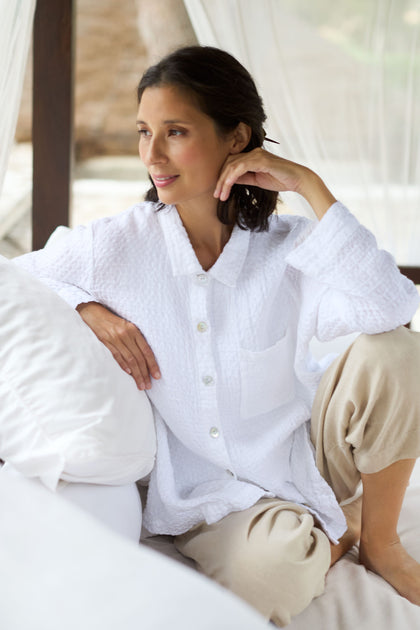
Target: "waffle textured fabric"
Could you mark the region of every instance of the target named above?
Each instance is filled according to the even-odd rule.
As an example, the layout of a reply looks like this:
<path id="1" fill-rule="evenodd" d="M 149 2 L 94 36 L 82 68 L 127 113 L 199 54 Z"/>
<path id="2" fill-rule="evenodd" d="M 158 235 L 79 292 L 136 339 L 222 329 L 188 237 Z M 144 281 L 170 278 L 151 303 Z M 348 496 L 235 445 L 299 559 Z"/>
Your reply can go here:
<path id="1" fill-rule="evenodd" d="M 401 275 L 391 255 L 378 248 L 374 236 L 339 202 L 334 203 L 320 222 L 297 216 L 272 215 L 267 232 L 252 232 L 235 227 L 215 265 L 205 271 L 200 264 L 175 206 L 159 209 L 152 203 L 139 204 L 114 217 L 102 219 L 77 229 L 56 245 L 17 260 L 61 294 L 72 305 L 95 299 L 140 328 L 155 354 L 162 376 L 148 392 L 156 413 L 157 457 L 150 481 L 144 524 L 153 533 L 181 534 L 203 520 L 211 524 L 231 512 L 247 508 L 264 496 L 276 496 L 310 508 L 333 540 L 339 537 L 347 526 L 332 491 L 316 468 L 308 431 L 313 399 L 322 375 L 333 357 L 315 361 L 308 348 L 313 336 L 324 342 L 352 332 L 378 333 L 390 330 L 410 320 L 420 301 L 414 284 Z"/>

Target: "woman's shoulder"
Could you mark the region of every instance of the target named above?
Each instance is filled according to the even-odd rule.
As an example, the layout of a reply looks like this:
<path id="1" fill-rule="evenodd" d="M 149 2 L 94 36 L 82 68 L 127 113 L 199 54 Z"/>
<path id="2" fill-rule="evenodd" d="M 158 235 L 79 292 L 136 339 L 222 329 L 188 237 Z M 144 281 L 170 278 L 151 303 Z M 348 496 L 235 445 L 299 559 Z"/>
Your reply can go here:
<path id="1" fill-rule="evenodd" d="M 151 202 L 145 201 L 134 204 L 120 213 L 107 217 L 100 218 L 92 221 L 91 227 L 94 238 L 105 238 L 108 236 L 114 239 L 120 236 L 130 237 L 139 236 L 142 232 L 146 231 L 151 235 L 158 225 L 158 204 Z"/>
<path id="2" fill-rule="evenodd" d="M 303 233 L 304 233 L 313 226 L 314 221 L 306 217 L 299 215 L 277 213 L 273 213 L 269 218 L 268 229 L 266 233 L 269 240 L 284 240 L 289 238 L 296 239 Z"/>
<path id="3" fill-rule="evenodd" d="M 305 234 L 311 229 L 314 222 L 300 215 L 274 214 L 269 217 L 267 230 L 259 232 L 256 231 L 252 233 L 250 242 L 249 257 L 263 259 L 265 262 L 265 269 L 269 264 L 269 260 L 275 266 L 285 259 L 285 256 L 296 247 L 299 242 L 305 238 Z"/>
<path id="4" fill-rule="evenodd" d="M 157 203 L 146 201 L 141 201 L 114 215 L 100 218 L 92 221 L 92 225 L 96 228 L 118 227 L 122 227 L 135 224 L 139 226 L 145 225 L 149 223 L 157 222 L 156 217 L 158 207 Z"/>

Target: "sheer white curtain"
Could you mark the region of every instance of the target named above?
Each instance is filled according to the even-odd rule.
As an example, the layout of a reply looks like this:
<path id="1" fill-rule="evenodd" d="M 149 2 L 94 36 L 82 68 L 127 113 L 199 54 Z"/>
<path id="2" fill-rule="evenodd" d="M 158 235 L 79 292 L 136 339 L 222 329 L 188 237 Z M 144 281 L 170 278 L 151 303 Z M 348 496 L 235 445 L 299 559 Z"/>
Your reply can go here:
<path id="1" fill-rule="evenodd" d="M 8 160 L 10 149 L 13 141 L 21 97 L 25 69 L 31 37 L 35 4 L 35 0 L 0 0 L 0 139 L 0 195 Z"/>
<path id="2" fill-rule="evenodd" d="M 231 52 L 249 69 L 261 91 L 268 115 L 267 133 L 282 143 L 278 148 L 268 144 L 269 149 L 291 159 L 305 163 L 320 174 L 338 197 L 375 233 L 381 245 L 392 252 L 400 265 L 420 265 L 420 0 L 355 0 L 349 3 L 326 0 L 184 0 L 200 43 L 218 46 Z M 292 211 L 310 212 L 294 194 L 283 198 Z"/>

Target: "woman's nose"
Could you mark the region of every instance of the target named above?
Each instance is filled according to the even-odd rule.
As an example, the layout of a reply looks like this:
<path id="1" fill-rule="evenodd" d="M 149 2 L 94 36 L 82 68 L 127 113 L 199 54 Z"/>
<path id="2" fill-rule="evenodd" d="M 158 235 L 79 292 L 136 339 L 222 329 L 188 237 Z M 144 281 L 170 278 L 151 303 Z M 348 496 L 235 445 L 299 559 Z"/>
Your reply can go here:
<path id="1" fill-rule="evenodd" d="M 164 148 L 158 138 L 151 138 L 149 142 L 148 150 L 147 155 L 147 160 L 148 164 L 152 164 L 161 163 L 166 161 L 166 157 L 165 153 Z"/>

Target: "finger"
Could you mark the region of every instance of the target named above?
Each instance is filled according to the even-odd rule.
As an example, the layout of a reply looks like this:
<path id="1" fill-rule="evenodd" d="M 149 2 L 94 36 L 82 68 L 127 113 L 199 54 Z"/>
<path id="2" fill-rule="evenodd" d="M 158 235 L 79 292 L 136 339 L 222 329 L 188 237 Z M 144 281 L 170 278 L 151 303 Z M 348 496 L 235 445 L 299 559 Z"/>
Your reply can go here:
<path id="1" fill-rule="evenodd" d="M 249 177 L 253 175 L 250 171 L 250 166 L 249 162 L 238 162 L 234 164 L 230 164 L 220 182 L 220 190 L 219 197 L 221 201 L 225 201 L 228 199 L 233 185 L 237 183 L 240 178 L 248 175 Z"/>
<path id="2" fill-rule="evenodd" d="M 133 377 L 139 389 L 143 390 L 146 389 L 150 389 L 151 383 L 146 363 L 144 359 L 141 354 L 134 355 L 131 353 L 125 358 L 129 368 L 129 372 Z"/>
<path id="3" fill-rule="evenodd" d="M 111 313 L 104 307 L 96 303 L 88 304 L 81 314 L 84 320 L 91 328 L 98 338 L 110 351 L 121 368 L 133 377 L 139 389 L 145 389 L 151 387 L 148 365 L 145 358 L 136 342 L 136 336 L 138 336 L 143 340 L 143 344 L 147 345 L 138 328 L 132 323 L 122 318 Z M 100 318 L 97 317 L 99 308 Z M 90 316 L 93 309 L 93 317 Z"/>
<path id="4" fill-rule="evenodd" d="M 233 172 L 231 168 L 225 168 L 221 174 L 215 188 L 214 197 L 219 198 L 221 201 L 225 201 L 229 196 L 232 187 L 235 182 L 235 178 Z"/>
<path id="5" fill-rule="evenodd" d="M 128 373 L 132 375 L 139 389 L 143 390 L 146 389 L 150 389 L 151 383 L 148 369 L 146 361 L 141 351 L 135 341 L 131 338 L 121 339 L 120 340 L 119 349 L 128 368 Z"/>
<path id="6" fill-rule="evenodd" d="M 123 370 L 124 369 L 134 379 L 138 388 L 143 390 L 147 388 L 148 373 L 146 363 L 139 350 L 136 344 L 132 345 L 125 329 L 125 322 L 122 328 L 121 326 L 115 328 L 111 336 L 109 332 L 106 338 L 101 339 L 106 346 L 111 352 L 114 358 Z M 132 348 L 129 347 L 131 344 Z"/>
<path id="7" fill-rule="evenodd" d="M 214 196 L 219 198 L 223 201 L 227 200 L 230 194 L 233 184 L 251 185 L 256 185 L 256 173 L 264 172 L 268 172 L 267 157 L 267 152 L 258 147 L 250 152 L 229 156 L 222 167 L 216 187 Z"/>
<path id="8" fill-rule="evenodd" d="M 135 381 L 138 388 L 143 390 L 146 386 L 144 381 L 136 366 L 132 362 L 130 359 L 133 355 L 127 355 L 127 359 L 119 348 L 119 347 L 108 342 L 104 343 L 111 353 L 113 357 L 120 367 L 128 374 L 132 376 Z"/>
<path id="9" fill-rule="evenodd" d="M 124 328 L 124 331 L 120 334 L 120 338 L 124 345 L 121 350 L 134 378 L 141 388 L 151 389 L 150 373 L 156 378 L 160 378 L 160 372 L 155 358 L 153 352 L 142 334 L 136 326 L 131 323 L 127 323 Z"/>
<path id="10" fill-rule="evenodd" d="M 219 175 L 214 192 L 214 197 L 219 198 L 225 181 L 230 171 L 229 169 L 231 162 L 238 159 L 237 154 L 228 156 L 221 169 Z"/>
<path id="11" fill-rule="evenodd" d="M 120 348 L 121 344 L 118 338 L 113 339 L 109 334 L 102 334 L 95 332 L 97 337 L 105 346 L 111 353 L 113 357 L 124 371 L 131 375 L 132 371 L 125 357 L 129 354 L 121 352 Z"/>
<path id="12" fill-rule="evenodd" d="M 140 333 L 136 339 L 136 342 L 142 353 L 147 365 L 149 373 L 156 379 L 160 379 L 161 375 L 159 367 L 153 352 L 151 348 L 142 334 Z"/>
<path id="13" fill-rule="evenodd" d="M 239 176 L 236 180 L 235 184 L 252 186 L 256 186 L 256 173 L 252 172 L 248 172 L 243 175 Z"/>

